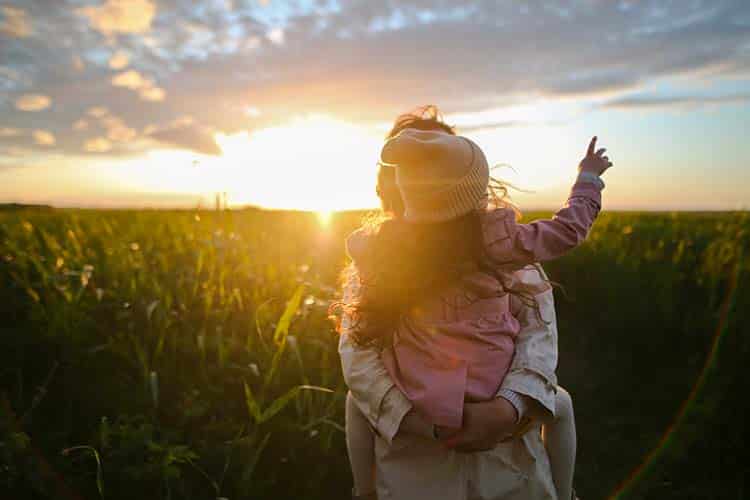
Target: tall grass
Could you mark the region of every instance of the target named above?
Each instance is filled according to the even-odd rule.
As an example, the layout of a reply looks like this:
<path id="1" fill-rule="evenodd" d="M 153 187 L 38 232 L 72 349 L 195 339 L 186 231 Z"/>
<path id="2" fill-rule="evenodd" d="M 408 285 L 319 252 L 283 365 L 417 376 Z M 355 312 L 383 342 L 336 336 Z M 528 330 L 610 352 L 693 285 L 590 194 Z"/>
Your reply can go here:
<path id="1" fill-rule="evenodd" d="M 312 214 L 256 211 L 228 212 L 84 211 L 68 210 L 0 212 L 0 420 L 0 491 L 5 488 L 13 498 L 344 498 L 349 484 L 341 423 L 345 392 L 336 351 L 337 339 L 325 314 L 335 296 L 337 274 L 345 263 L 342 240 L 361 215 L 338 216 L 324 229 Z M 738 281 L 720 351 L 676 441 L 628 489 L 636 495 L 669 498 L 669 489 L 660 488 L 664 473 L 703 467 L 683 458 L 720 420 L 719 411 L 731 400 L 738 415 L 749 407 L 728 397 L 748 349 L 747 331 L 749 215 L 743 214 L 605 214 L 597 223 L 588 243 L 570 256 L 546 266 L 553 279 L 563 283 L 567 296 L 557 295 L 561 350 L 560 379 L 574 394 L 581 440 L 577 484 L 582 494 L 597 499 L 613 492 L 657 445 L 702 372 L 731 279 Z M 688 491 L 705 491 L 709 483 L 685 477 Z M 729 481 L 723 485 L 730 499 L 740 483 Z"/>

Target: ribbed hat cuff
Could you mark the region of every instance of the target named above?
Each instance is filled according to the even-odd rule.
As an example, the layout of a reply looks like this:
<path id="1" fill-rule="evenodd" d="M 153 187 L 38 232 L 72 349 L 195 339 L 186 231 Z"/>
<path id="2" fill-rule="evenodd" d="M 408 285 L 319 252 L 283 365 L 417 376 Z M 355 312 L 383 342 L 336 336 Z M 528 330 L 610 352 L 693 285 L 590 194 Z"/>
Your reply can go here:
<path id="1" fill-rule="evenodd" d="M 440 222 L 450 220 L 464 215 L 476 209 L 486 207 L 488 201 L 487 188 L 489 177 L 489 173 L 485 165 L 480 162 L 475 162 L 471 172 L 450 188 L 437 192 L 415 194 L 404 198 L 405 208 L 404 219 L 410 222 Z"/>

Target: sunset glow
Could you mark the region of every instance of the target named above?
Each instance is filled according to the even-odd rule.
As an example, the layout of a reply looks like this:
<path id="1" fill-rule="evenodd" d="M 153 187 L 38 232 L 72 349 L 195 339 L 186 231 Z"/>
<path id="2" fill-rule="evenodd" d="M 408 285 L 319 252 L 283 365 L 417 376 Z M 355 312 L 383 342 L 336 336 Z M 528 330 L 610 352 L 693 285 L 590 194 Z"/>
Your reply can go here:
<path id="1" fill-rule="evenodd" d="M 330 224 L 333 215 L 333 211 L 324 210 L 322 211 L 317 211 L 316 214 L 319 223 L 323 228 L 327 228 Z"/>
<path id="2" fill-rule="evenodd" d="M 346 2 L 121 1 L 62 1 L 39 5 L 13 0 L 0 13 L 0 201 L 88 207 L 211 207 L 216 193 L 226 193 L 228 204 L 323 211 L 376 207 L 375 166 L 383 137 L 398 114 L 425 104 L 438 104 L 448 122 L 481 145 L 492 165 L 506 165 L 493 173 L 527 190 L 514 195 L 523 208 L 553 208 L 563 203 L 589 137 L 597 134 L 616 165 L 605 177 L 608 209 L 742 209 L 750 204 L 750 144 L 743 135 L 750 117 L 750 3 L 733 0 L 718 2 L 573 2 L 557 8 L 555 3 L 477 2 L 376 2 L 366 9 Z"/>
<path id="3" fill-rule="evenodd" d="M 139 158 L 102 169 L 116 179 L 118 185 L 128 190 L 186 196 L 194 195 L 197 203 L 212 207 L 214 193 L 226 193 L 230 206 L 256 204 L 271 208 L 290 208 L 317 211 L 322 224 L 327 224 L 333 211 L 378 206 L 374 190 L 376 163 L 383 138 L 383 126 L 359 126 L 324 115 L 296 116 L 286 123 L 252 132 L 245 131 L 232 134 L 216 133 L 215 139 L 221 151 L 221 156 L 200 155 L 182 150 L 156 149 Z M 493 167 L 493 176 L 506 180 L 520 188 L 533 191 L 563 185 L 573 176 L 574 166 L 560 158 L 576 158 L 580 148 L 574 139 L 552 127 L 536 126 L 502 130 L 478 129 L 470 135 L 481 145 Z M 514 195 L 522 198 L 530 195 L 520 192 Z"/>
<path id="4" fill-rule="evenodd" d="M 233 203 L 244 204 L 253 202 L 270 207 L 289 207 L 316 210 L 337 210 L 361 206 L 363 191 L 373 192 L 374 172 L 373 167 L 382 139 L 372 130 L 321 115 L 303 117 L 296 117 L 284 124 L 256 131 L 253 135 L 246 132 L 230 135 L 217 135 L 216 140 L 222 150 L 222 156 L 214 161 L 207 161 L 203 168 L 210 169 L 216 182 L 228 192 Z M 362 189 L 357 197 L 351 196 L 351 191 L 356 191 Z"/>

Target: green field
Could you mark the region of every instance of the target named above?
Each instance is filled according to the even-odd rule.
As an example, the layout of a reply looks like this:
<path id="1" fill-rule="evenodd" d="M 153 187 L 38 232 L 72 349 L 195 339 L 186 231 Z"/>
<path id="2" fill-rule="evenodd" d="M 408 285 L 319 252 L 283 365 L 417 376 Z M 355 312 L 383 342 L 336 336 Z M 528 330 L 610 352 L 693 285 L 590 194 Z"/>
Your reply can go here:
<path id="1" fill-rule="evenodd" d="M 313 214 L 251 210 L 228 212 L 90 211 L 38 209 L 0 211 L 0 498 L 109 499 L 332 499 L 347 498 L 350 482 L 342 430 L 344 389 L 328 307 L 337 292 L 337 276 L 345 262 L 342 237 L 356 226 L 361 214 L 337 215 L 325 229 Z M 682 214 L 604 213 L 596 223 L 588 242 L 569 256 L 545 266 L 551 278 L 562 285 L 556 291 L 560 341 L 559 379 L 574 396 L 580 445 L 576 485 L 582 500 L 610 497 L 668 499 L 750 498 L 748 365 L 750 345 L 750 214 Z"/>

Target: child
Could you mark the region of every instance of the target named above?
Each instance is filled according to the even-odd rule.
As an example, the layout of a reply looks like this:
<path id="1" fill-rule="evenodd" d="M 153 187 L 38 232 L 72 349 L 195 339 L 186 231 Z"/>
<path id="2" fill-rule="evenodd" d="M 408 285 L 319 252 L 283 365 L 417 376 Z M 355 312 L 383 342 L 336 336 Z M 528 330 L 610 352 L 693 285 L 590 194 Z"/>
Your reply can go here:
<path id="1" fill-rule="evenodd" d="M 489 169 L 483 153 L 471 140 L 441 132 L 407 129 L 386 142 L 381 153 L 381 162 L 395 166 L 396 182 L 404 203 L 403 217 L 382 223 L 376 230 L 359 229 L 347 239 L 347 249 L 361 279 L 361 294 L 349 307 L 357 321 L 350 329 L 357 344 L 383 346 L 383 362 L 398 388 L 408 397 L 417 412 L 441 434 L 449 434 L 461 428 L 464 401 L 483 401 L 494 397 L 509 367 L 519 326 L 509 309 L 509 294 L 525 295 L 513 282 L 513 271 L 533 263 L 559 257 L 582 242 L 600 209 L 601 174 L 612 165 L 601 150 L 594 152 L 596 139 L 592 139 L 567 205 L 550 220 L 518 225 L 515 213 L 500 199 L 493 200 L 496 206 L 489 208 Z M 545 430 L 555 482 L 560 498 L 570 498 L 575 437 L 570 398 L 561 390 L 556 414 L 570 416 Z M 347 436 L 357 496 L 374 496 L 372 434 L 368 424 L 352 404 L 347 404 Z"/>

